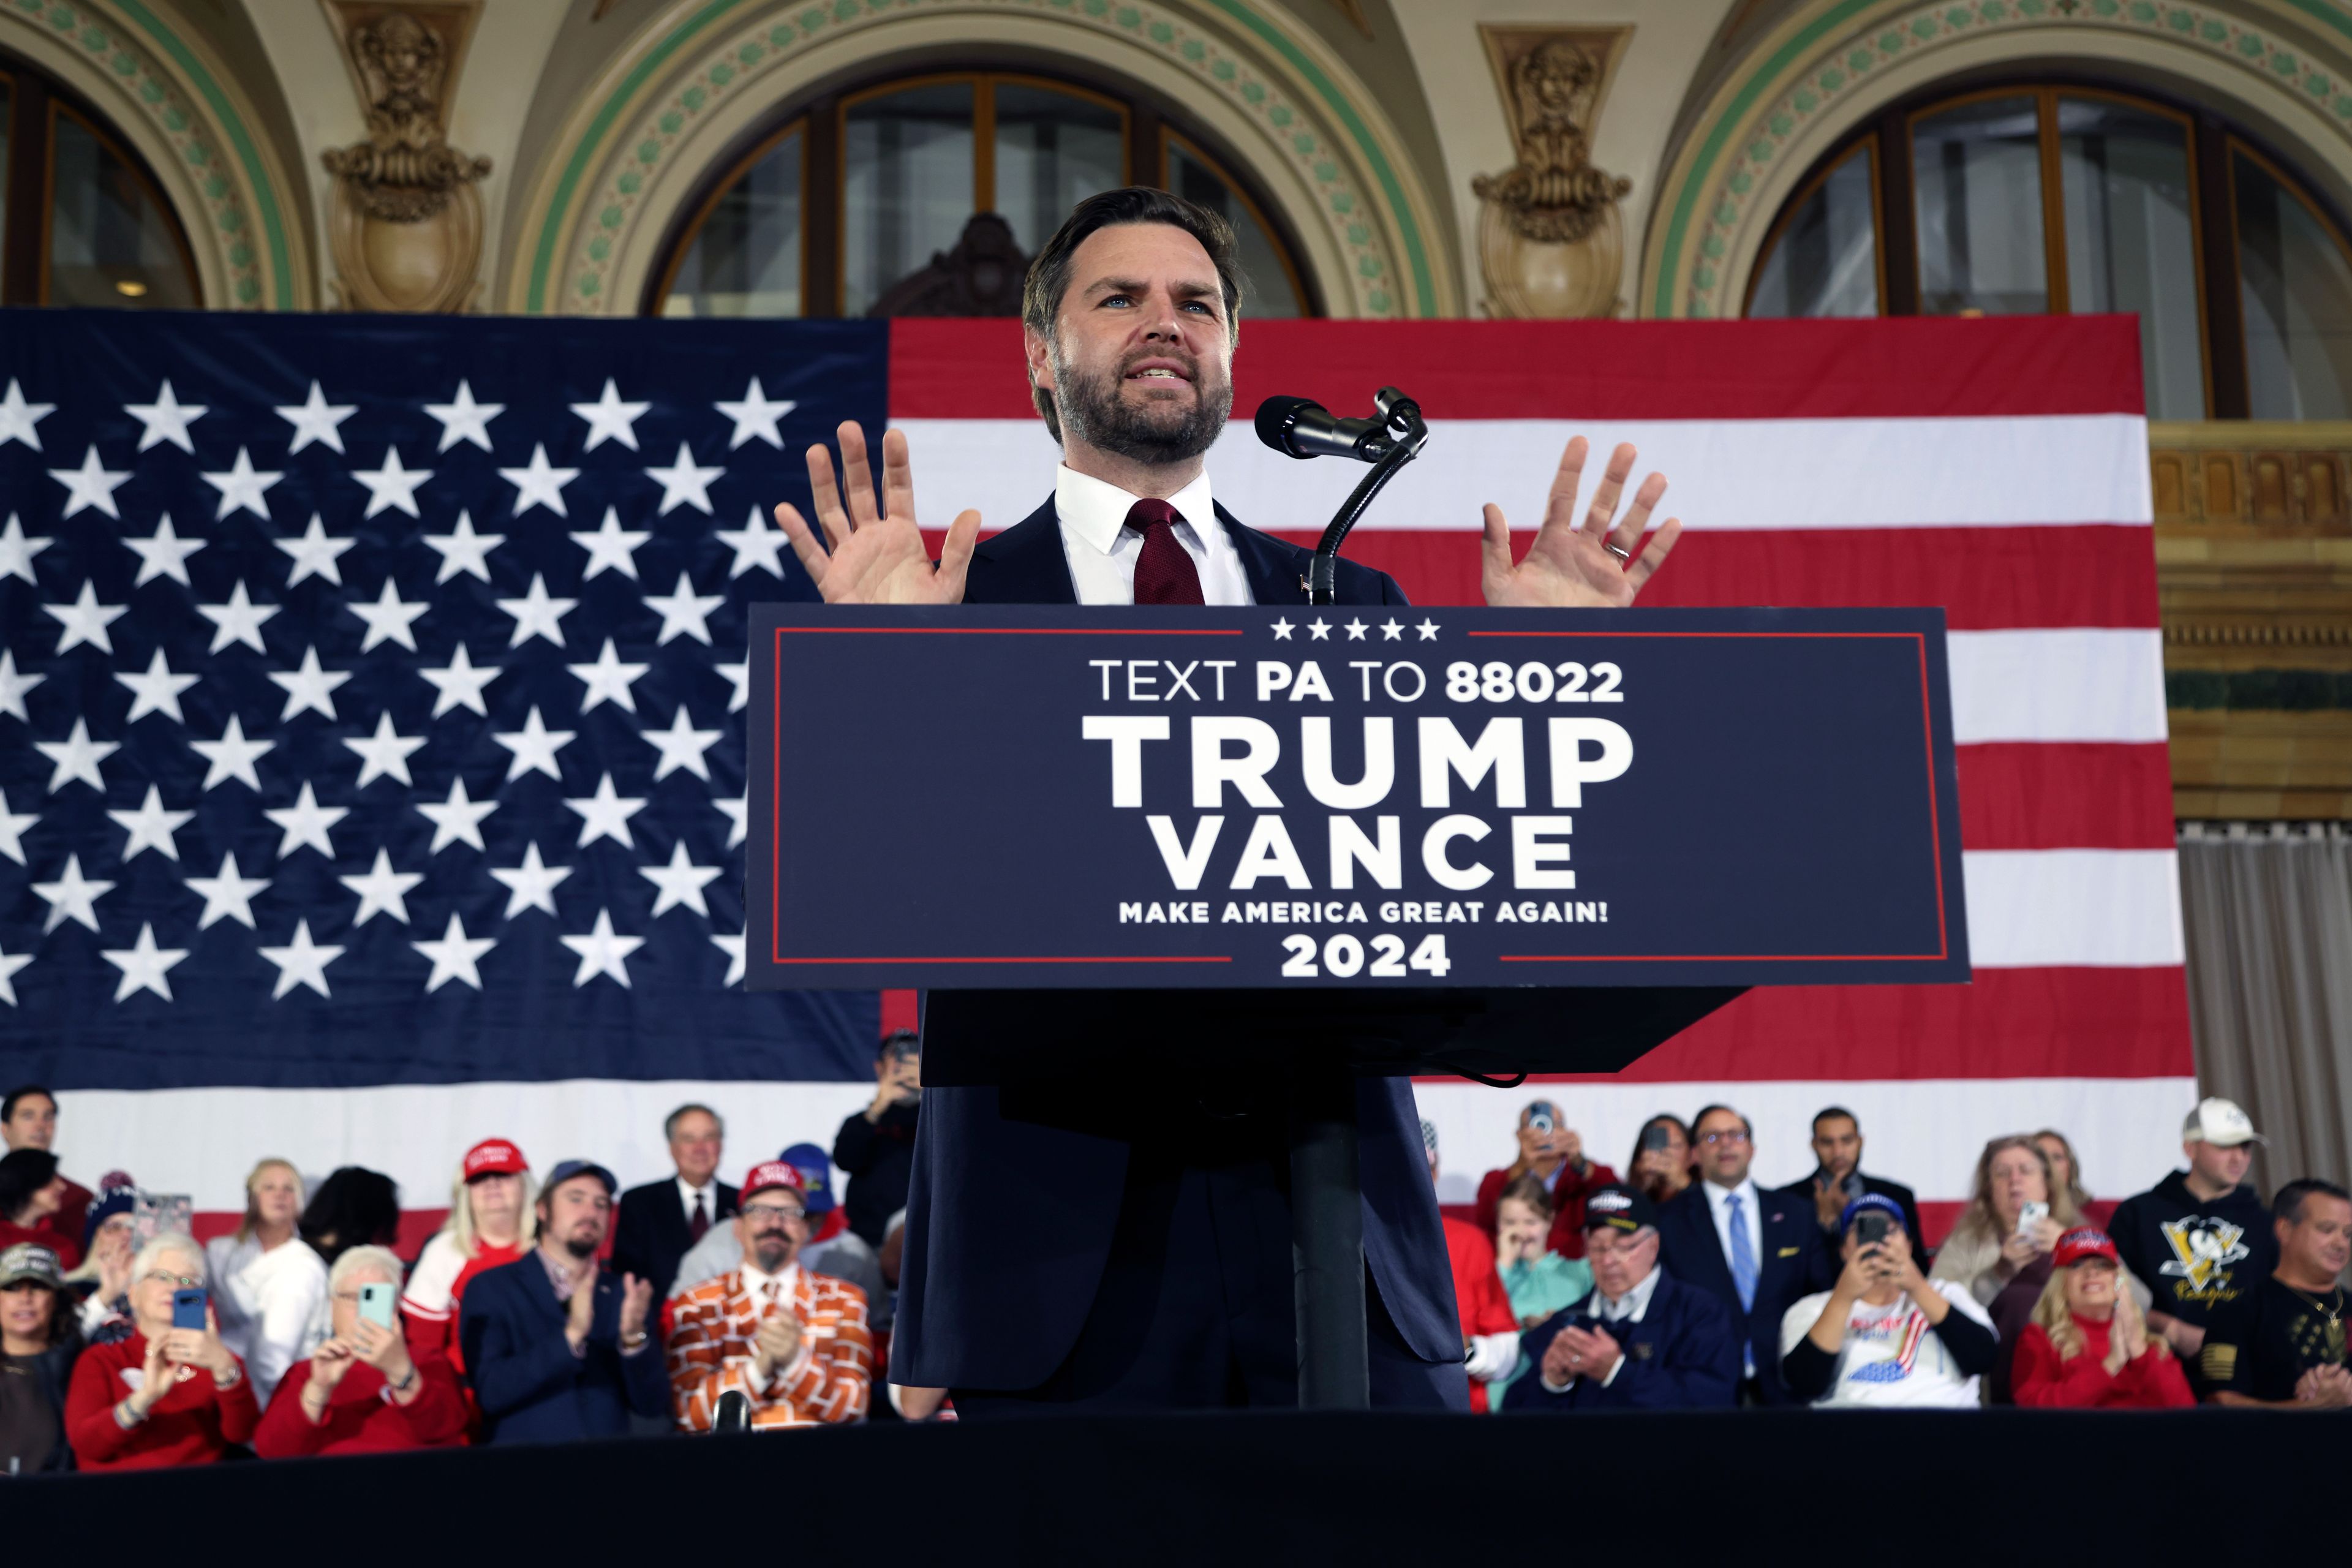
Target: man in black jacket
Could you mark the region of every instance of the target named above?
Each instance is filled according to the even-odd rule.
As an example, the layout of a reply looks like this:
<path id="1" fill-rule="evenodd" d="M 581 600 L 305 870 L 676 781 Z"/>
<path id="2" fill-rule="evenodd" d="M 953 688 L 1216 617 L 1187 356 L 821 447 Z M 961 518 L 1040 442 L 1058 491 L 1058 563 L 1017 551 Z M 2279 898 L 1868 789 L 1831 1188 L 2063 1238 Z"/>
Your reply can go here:
<path id="1" fill-rule="evenodd" d="M 1811 1146 L 1818 1162 L 1815 1173 L 1773 1194 L 1812 1205 L 1822 1237 L 1825 1258 L 1836 1256 L 1843 1246 L 1842 1218 L 1850 1205 L 1868 1194 L 1885 1197 L 1897 1204 L 1914 1259 L 1930 1257 L 1924 1241 L 1913 1190 L 1898 1183 L 1862 1173 L 1859 1167 L 1864 1143 L 1855 1114 L 1842 1106 L 1831 1106 L 1818 1112 L 1812 1121 Z"/>
<path id="2" fill-rule="evenodd" d="M 877 1094 L 867 1109 L 846 1119 L 837 1134 L 832 1158 L 849 1176 L 845 1200 L 848 1229 L 878 1251 L 884 1240 L 890 1217 L 907 1205 L 921 1104 L 920 1048 L 915 1031 L 900 1029 L 882 1040 L 876 1063 Z"/>
<path id="3" fill-rule="evenodd" d="M 2278 1258 L 2270 1212 L 2246 1180 L 2253 1144 L 2263 1142 L 2244 1111 L 2233 1101 L 2217 1097 L 2205 1099 L 2183 1121 L 2183 1149 L 2189 1165 L 2118 1206 L 2108 1227 L 2125 1264 L 2153 1294 L 2147 1326 L 2166 1339 L 2200 1394 L 2210 1392 L 2201 1376 L 2200 1360 L 2206 1330 L 2217 1312 L 2232 1306 L 2272 1273 Z"/>
<path id="4" fill-rule="evenodd" d="M 698 1103 L 677 1108 L 664 1121 L 665 1133 L 675 1168 L 675 1176 L 630 1189 L 621 1199 L 614 1228 L 613 1268 L 651 1280 L 656 1301 L 665 1300 L 686 1253 L 714 1226 L 735 1217 L 740 1201 L 738 1190 L 718 1180 L 716 1173 L 723 1154 L 724 1124 L 714 1111 Z"/>

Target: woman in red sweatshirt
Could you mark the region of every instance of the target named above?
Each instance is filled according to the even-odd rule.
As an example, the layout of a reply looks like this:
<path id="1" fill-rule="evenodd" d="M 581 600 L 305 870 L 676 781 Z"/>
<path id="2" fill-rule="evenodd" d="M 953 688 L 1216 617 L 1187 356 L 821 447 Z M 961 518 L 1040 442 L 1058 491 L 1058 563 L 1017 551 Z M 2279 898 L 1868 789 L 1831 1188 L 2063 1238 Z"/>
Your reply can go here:
<path id="1" fill-rule="evenodd" d="M 204 1331 L 173 1328 L 173 1292 L 205 1286 L 206 1270 L 202 1249 L 187 1236 L 166 1234 L 146 1244 L 133 1260 L 129 1294 L 134 1330 L 126 1339 L 86 1348 L 75 1366 L 67 1401 L 67 1436 L 81 1470 L 156 1468 L 214 1462 L 229 1447 L 249 1442 L 260 1417 L 256 1399 L 241 1362 L 222 1344 L 209 1305 Z"/>
<path id="2" fill-rule="evenodd" d="M 339 1257 L 328 1281 L 331 1336 L 283 1377 L 254 1437 L 254 1449 L 265 1458 L 398 1450 L 463 1443 L 468 1415 L 454 1371 L 438 1355 L 413 1358 L 404 1332 L 360 1317 L 362 1286 L 381 1285 L 388 1301 L 400 1290 L 404 1270 L 396 1256 L 380 1246 L 353 1248 Z"/>
<path id="3" fill-rule="evenodd" d="M 2020 1406 L 2138 1408 L 2183 1407 L 2195 1404 L 2183 1371 L 2161 1339 L 2148 1335 L 2143 1315 L 2122 1281 L 2118 1251 L 2105 1233 L 2086 1226 L 2063 1235 L 2053 1256 L 2053 1274 L 2017 1342 L 2012 1375 L 2013 1400 Z"/>

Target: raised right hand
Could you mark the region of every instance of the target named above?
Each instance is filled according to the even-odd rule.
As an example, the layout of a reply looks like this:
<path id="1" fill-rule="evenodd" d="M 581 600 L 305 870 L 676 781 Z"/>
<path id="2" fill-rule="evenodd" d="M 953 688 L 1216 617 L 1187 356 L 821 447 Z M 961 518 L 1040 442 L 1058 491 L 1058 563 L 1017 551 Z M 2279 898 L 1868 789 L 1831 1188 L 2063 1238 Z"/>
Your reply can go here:
<path id="1" fill-rule="evenodd" d="M 575 1351 L 586 1342 L 593 1326 L 595 1309 L 596 1266 L 592 1262 L 586 1266 L 587 1272 L 576 1283 L 567 1304 L 566 1338 Z"/>
<path id="2" fill-rule="evenodd" d="M 311 1353 L 309 1384 L 325 1393 L 331 1393 L 342 1380 L 356 1359 L 353 1347 L 340 1339 L 330 1338 Z"/>
<path id="3" fill-rule="evenodd" d="M 140 1415 L 144 1415 L 162 1399 L 176 1379 L 178 1368 L 167 1356 L 168 1336 L 157 1336 L 147 1341 L 143 1359 L 142 1386 L 127 1396 L 128 1401 Z"/>
<path id="4" fill-rule="evenodd" d="M 883 437 L 884 475 L 879 516 L 865 437 L 856 421 L 845 421 L 838 428 L 843 483 L 837 486 L 830 455 L 822 444 L 810 446 L 805 454 L 814 504 L 824 535 L 824 542 L 791 503 L 777 504 L 773 515 L 828 604 L 960 604 L 981 521 L 977 510 L 961 511 L 950 527 L 938 567 L 933 569 L 917 521 L 908 445 L 903 433 L 891 429 Z"/>

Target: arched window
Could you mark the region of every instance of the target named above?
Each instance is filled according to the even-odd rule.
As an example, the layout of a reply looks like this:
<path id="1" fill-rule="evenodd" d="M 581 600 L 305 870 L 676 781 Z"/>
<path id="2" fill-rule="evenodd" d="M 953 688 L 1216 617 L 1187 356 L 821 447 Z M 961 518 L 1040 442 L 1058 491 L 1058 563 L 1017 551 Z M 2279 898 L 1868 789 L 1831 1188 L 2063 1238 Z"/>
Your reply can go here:
<path id="1" fill-rule="evenodd" d="M 1015 314 L 1024 265 L 1079 199 L 1130 183 L 1158 184 L 1217 210 L 1235 226 L 1251 289 L 1244 311 L 1253 317 L 1297 317 L 1317 312 L 1286 239 L 1264 205 L 1196 136 L 1170 123 L 1155 106 L 1056 78 L 1012 70 L 896 77 L 803 104 L 719 171 L 675 229 L 646 299 L 647 313 L 683 316 Z"/>
<path id="2" fill-rule="evenodd" d="M 2157 419 L 2352 417 L 2352 256 L 2336 226 L 2296 180 L 2237 134 L 2166 103 L 2095 86 L 2032 85 L 1992 88 L 1895 107 L 1826 158 L 1775 220 L 1749 283 L 1749 316 L 2126 312 L 2139 315 L 2148 414 Z"/>
<path id="3" fill-rule="evenodd" d="M 184 233 L 148 168 L 99 116 L 51 80 L 12 57 L 0 56 L 0 304 L 192 308 L 201 303 L 193 258 Z"/>

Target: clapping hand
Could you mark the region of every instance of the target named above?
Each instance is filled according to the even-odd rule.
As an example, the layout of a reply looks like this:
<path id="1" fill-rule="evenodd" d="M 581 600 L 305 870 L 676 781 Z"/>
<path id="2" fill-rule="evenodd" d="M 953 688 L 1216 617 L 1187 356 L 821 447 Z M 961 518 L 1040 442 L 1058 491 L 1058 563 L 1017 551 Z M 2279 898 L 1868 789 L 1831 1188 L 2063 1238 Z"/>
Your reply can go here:
<path id="1" fill-rule="evenodd" d="M 843 483 L 837 486 L 830 455 L 821 443 L 807 448 L 806 462 L 824 542 L 791 503 L 777 504 L 773 513 L 801 563 L 829 604 L 960 604 L 981 521 L 977 510 L 963 510 L 950 526 L 935 571 L 917 523 L 908 447 L 903 432 L 887 430 L 883 438 L 883 484 L 878 512 L 865 436 L 857 423 L 845 420 L 838 428 Z"/>
<path id="2" fill-rule="evenodd" d="M 753 1360 L 756 1374 L 763 1383 L 772 1376 L 777 1368 L 789 1364 L 797 1353 L 802 1339 L 802 1329 L 796 1318 L 788 1311 L 777 1311 L 763 1319 L 755 1333 L 753 1344 Z"/>
<path id="3" fill-rule="evenodd" d="M 637 1340 L 645 1331 L 652 1303 L 653 1287 L 650 1279 L 642 1279 L 632 1273 L 623 1273 L 623 1294 L 618 1324 L 619 1336 L 625 1346 Z"/>
<path id="4" fill-rule="evenodd" d="M 593 1328 L 595 1308 L 596 1265 L 591 1261 L 585 1267 L 585 1273 L 576 1280 L 567 1304 L 565 1333 L 570 1345 L 576 1352 L 586 1343 Z"/>
<path id="5" fill-rule="evenodd" d="M 1548 499 L 1544 519 L 1525 558 L 1514 565 L 1509 527 L 1500 508 L 1489 502 L 1484 509 L 1484 597 L 1493 606 L 1619 607 L 1629 606 L 1674 547 L 1681 531 L 1679 519 L 1667 518 L 1645 549 L 1635 555 L 1652 514 L 1667 489 L 1664 476 L 1653 472 L 1643 482 L 1621 521 L 1614 515 L 1638 454 L 1631 443 L 1617 446 L 1580 527 L 1573 518 L 1589 443 L 1580 435 L 1567 443 Z"/>
<path id="6" fill-rule="evenodd" d="M 2307 1369 L 2297 1381 L 2294 1396 L 2298 1402 L 2322 1407 L 2342 1408 L 2352 1405 L 2352 1374 L 2341 1364 L 2329 1363 Z"/>
<path id="7" fill-rule="evenodd" d="M 1597 1324 L 1588 1331 L 1572 1324 L 1562 1329 L 1555 1342 L 1555 1349 L 1562 1340 L 1568 1342 L 1568 1358 L 1570 1373 L 1603 1382 L 1612 1374 L 1622 1354 L 1619 1342 Z"/>

